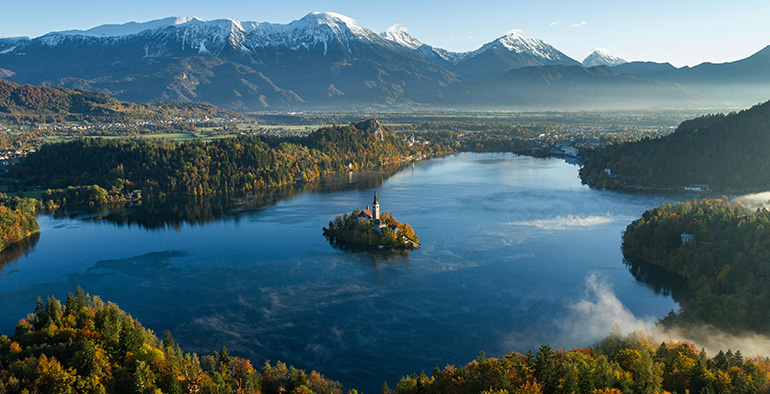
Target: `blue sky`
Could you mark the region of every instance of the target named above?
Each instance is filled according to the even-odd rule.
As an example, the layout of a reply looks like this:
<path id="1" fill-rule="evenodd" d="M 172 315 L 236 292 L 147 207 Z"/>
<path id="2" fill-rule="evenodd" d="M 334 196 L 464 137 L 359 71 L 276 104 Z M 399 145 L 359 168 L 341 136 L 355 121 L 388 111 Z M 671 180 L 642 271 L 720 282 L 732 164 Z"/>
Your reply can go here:
<path id="1" fill-rule="evenodd" d="M 37 36 L 56 30 L 85 29 L 109 23 L 141 22 L 171 16 L 195 16 L 205 19 L 231 18 L 246 21 L 285 23 L 299 18 L 312 11 L 332 11 L 357 19 L 358 25 L 380 32 L 395 24 L 405 27 L 411 35 L 423 42 L 454 51 L 473 50 L 513 29 L 529 37 L 542 39 L 577 60 L 581 60 L 595 48 L 608 48 L 611 53 L 629 60 L 667 61 L 677 66 L 694 65 L 707 61 L 716 63 L 736 60 L 747 57 L 770 44 L 770 1 L 740 0 L 729 1 L 653 0 L 642 2 L 610 1 L 537 1 L 494 0 L 490 1 L 424 0 L 395 0 L 372 2 L 332 0 L 271 0 L 224 0 L 217 2 L 206 0 L 128 0 L 120 1 L 98 0 L 4 1 L 0 15 L 0 36 Z"/>

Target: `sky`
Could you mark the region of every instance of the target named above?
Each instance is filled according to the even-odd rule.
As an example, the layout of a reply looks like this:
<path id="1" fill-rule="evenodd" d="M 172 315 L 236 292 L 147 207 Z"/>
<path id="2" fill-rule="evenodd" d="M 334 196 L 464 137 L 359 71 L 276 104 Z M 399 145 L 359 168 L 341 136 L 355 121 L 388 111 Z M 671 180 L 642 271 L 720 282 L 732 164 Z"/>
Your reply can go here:
<path id="1" fill-rule="evenodd" d="M 606 48 L 610 53 L 630 61 L 670 62 L 676 66 L 692 66 L 705 62 L 721 63 L 745 58 L 770 45 L 770 1 L 740 0 L 727 1 L 657 0 L 640 1 L 494 0 L 490 1 L 424 0 L 355 1 L 349 0 L 221 0 L 216 2 L 209 0 L 43 0 L 0 0 L 0 36 L 25 36 L 36 37 L 52 31 L 86 29 L 105 24 L 148 21 L 173 16 L 195 16 L 208 20 L 228 18 L 244 21 L 286 23 L 300 18 L 312 11 L 335 12 L 354 18 L 359 26 L 380 32 L 397 25 L 422 42 L 452 51 L 462 52 L 473 50 L 511 31 L 515 31 L 528 37 L 541 39 L 580 62 L 596 48 Z"/>

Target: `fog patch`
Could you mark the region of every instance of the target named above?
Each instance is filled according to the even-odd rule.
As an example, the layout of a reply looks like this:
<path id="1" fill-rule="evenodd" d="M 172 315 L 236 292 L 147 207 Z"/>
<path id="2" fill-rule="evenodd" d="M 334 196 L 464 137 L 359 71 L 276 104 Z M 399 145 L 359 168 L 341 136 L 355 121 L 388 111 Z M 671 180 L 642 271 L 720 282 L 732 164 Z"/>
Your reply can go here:
<path id="1" fill-rule="evenodd" d="M 535 227 L 546 230 L 562 230 L 586 228 L 607 224 L 612 222 L 616 219 L 609 213 L 602 215 L 591 215 L 587 216 L 579 215 L 574 215 L 558 216 L 554 218 L 546 219 L 541 219 L 511 222 L 510 224 L 516 226 L 526 226 Z"/>
<path id="2" fill-rule="evenodd" d="M 757 356 L 770 357 L 770 337 L 754 333 L 747 333 L 739 335 L 730 334 L 709 325 L 689 325 L 685 327 L 667 328 L 658 323 L 659 317 L 646 316 L 642 317 L 635 316 L 617 297 L 609 284 L 598 278 L 596 274 L 591 274 L 586 279 L 586 289 L 582 298 L 570 306 L 570 312 L 560 325 L 559 345 L 570 347 L 591 346 L 612 333 L 626 335 L 638 330 L 647 333 L 651 343 L 656 346 L 663 342 L 688 342 L 694 344 L 697 349 L 704 349 L 710 358 L 720 351 L 739 350 L 746 357 Z"/>
<path id="3" fill-rule="evenodd" d="M 570 311 L 568 315 L 561 325 L 560 343 L 570 346 L 587 346 L 597 342 L 610 334 L 612 330 L 619 330 L 623 335 L 636 331 L 649 331 L 654 327 L 657 320 L 655 317 L 637 317 L 619 300 L 607 283 L 599 279 L 594 273 L 586 278 L 586 289 L 582 298 L 569 307 Z"/>
<path id="4" fill-rule="evenodd" d="M 750 209 L 756 209 L 770 206 L 770 191 L 764 192 L 744 195 L 736 197 L 735 200 L 739 201 L 745 206 Z"/>
<path id="5" fill-rule="evenodd" d="M 740 350 L 743 356 L 750 357 L 755 356 L 770 357 L 770 337 L 754 333 L 747 333 L 740 335 L 730 334 L 708 325 L 698 325 L 681 328 L 664 328 L 660 326 L 651 331 L 650 337 L 657 343 L 664 341 L 668 342 L 673 341 L 683 341 L 693 343 L 697 349 L 701 349 L 705 350 L 708 356 L 712 357 L 720 351 L 725 351 L 730 350 L 735 351 Z"/>

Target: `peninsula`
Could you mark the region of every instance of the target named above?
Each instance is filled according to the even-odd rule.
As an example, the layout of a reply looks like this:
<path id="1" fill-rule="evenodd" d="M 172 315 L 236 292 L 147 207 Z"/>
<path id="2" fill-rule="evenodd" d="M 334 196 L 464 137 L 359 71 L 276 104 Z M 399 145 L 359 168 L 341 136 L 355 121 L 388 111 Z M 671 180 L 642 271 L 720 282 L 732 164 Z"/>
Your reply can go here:
<path id="1" fill-rule="evenodd" d="M 396 221 L 391 213 L 386 212 L 380 213 L 380 206 L 375 192 L 371 210 L 367 204 L 365 210 L 356 209 L 351 213 L 342 215 L 329 222 L 329 228 L 323 228 L 323 233 L 333 246 L 348 247 L 365 247 L 383 249 L 414 249 L 420 247 L 419 238 L 408 224 Z"/>

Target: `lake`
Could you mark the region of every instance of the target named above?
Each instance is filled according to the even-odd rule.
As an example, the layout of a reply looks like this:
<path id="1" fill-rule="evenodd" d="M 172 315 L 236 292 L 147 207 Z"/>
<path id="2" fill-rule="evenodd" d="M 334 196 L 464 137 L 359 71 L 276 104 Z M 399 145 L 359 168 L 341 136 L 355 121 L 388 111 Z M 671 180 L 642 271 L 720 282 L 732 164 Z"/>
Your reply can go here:
<path id="1" fill-rule="evenodd" d="M 500 356 L 514 350 L 524 352 L 545 343 L 567 348 L 588 346 L 608 334 L 614 324 L 624 332 L 649 327 L 679 305 L 661 290 L 637 281 L 624 263 L 620 247 L 623 228 L 646 210 L 678 197 L 593 190 L 580 183 L 576 166 L 557 159 L 541 159 L 505 154 L 465 154 L 419 162 L 394 173 L 344 174 L 301 189 L 254 197 L 145 202 L 140 206 L 106 212 L 75 211 L 54 216 L 40 215 L 41 235 L 27 250 L 7 253 L 0 269 L 0 333 L 11 334 L 17 321 L 34 310 L 36 296 L 54 295 L 62 299 L 79 284 L 89 293 L 114 302 L 160 336 L 169 329 L 183 350 L 211 355 L 225 345 L 231 355 L 249 358 L 257 368 L 267 359 L 317 371 L 350 387 L 376 393 L 385 380 L 393 388 L 401 376 L 451 364 L 464 365 L 483 351 L 489 356 Z M 336 216 L 371 204 L 375 190 L 383 211 L 392 212 L 397 220 L 410 224 L 421 238 L 422 247 L 406 256 L 347 252 L 333 249 L 322 235 L 322 228 Z"/>

